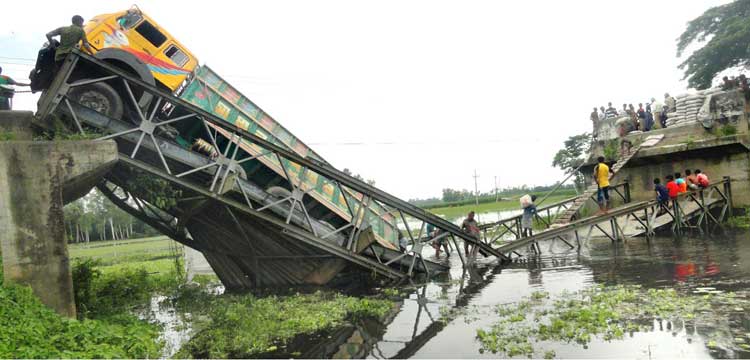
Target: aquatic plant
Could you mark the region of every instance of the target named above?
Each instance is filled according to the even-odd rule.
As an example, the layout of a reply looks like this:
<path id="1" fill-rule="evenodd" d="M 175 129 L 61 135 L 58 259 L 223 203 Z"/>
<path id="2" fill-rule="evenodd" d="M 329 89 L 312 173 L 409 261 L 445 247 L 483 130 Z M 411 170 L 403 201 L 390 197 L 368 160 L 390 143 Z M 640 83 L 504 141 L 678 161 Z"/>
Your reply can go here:
<path id="1" fill-rule="evenodd" d="M 392 302 L 378 299 L 348 297 L 332 293 L 317 292 L 313 294 L 298 294 L 291 296 L 271 296 L 260 298 L 250 295 L 225 295 L 199 301 L 193 301 L 190 305 L 195 314 L 203 315 L 204 322 L 197 325 L 201 329 L 175 356 L 179 358 L 189 357 L 198 358 L 235 358 L 250 357 L 277 350 L 289 340 L 298 335 L 314 333 L 335 327 L 347 319 L 357 319 L 365 317 L 383 317 L 392 307 Z"/>
<path id="2" fill-rule="evenodd" d="M 734 216 L 730 218 L 726 221 L 727 226 L 735 228 L 744 229 L 750 229 L 750 208 L 744 208 L 743 214 Z"/>
<path id="3" fill-rule="evenodd" d="M 496 313 L 499 319 L 490 329 L 477 329 L 477 338 L 481 344 L 480 352 L 504 353 L 508 356 L 523 355 L 532 356 L 535 351 L 531 341 L 556 341 L 577 343 L 586 347 L 595 336 L 607 341 L 623 338 L 624 334 L 645 329 L 652 324 L 654 319 L 691 320 L 699 314 L 709 311 L 713 304 L 729 304 L 741 310 L 746 300 L 736 298 L 733 293 L 708 292 L 700 294 L 683 294 L 673 289 L 644 289 L 639 286 L 598 286 L 572 294 L 563 295 L 560 299 L 548 302 L 546 293 L 533 293 L 528 301 L 523 301 L 513 305 L 498 306 Z"/>

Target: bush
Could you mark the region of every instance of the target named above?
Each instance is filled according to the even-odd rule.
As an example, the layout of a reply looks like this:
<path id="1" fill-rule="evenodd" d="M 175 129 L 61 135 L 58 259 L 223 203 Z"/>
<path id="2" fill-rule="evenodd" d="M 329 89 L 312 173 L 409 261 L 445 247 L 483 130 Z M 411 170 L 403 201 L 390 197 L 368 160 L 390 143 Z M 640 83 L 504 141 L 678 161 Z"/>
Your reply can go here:
<path id="1" fill-rule="evenodd" d="M 97 320 L 74 320 L 61 317 L 40 302 L 33 294 L 30 288 L 12 285 L 0 287 L 0 358 L 151 358 L 160 356 L 162 344 L 158 339 L 159 333 L 157 326 L 141 321 L 131 315 L 120 315 L 103 321 Z"/>
<path id="2" fill-rule="evenodd" d="M 719 134 L 722 136 L 728 136 L 735 135 L 737 132 L 737 128 L 732 125 L 728 124 L 723 126 L 719 129 Z"/>
<path id="3" fill-rule="evenodd" d="M 97 268 L 100 264 L 98 260 L 85 259 L 75 262 L 72 272 L 74 287 L 74 296 L 79 318 L 92 318 L 114 314 L 129 310 L 134 307 L 143 306 L 149 303 L 154 291 L 174 289 L 180 281 L 174 271 L 156 275 L 149 274 L 143 267 L 133 268 L 123 267 L 111 272 L 104 273 Z"/>

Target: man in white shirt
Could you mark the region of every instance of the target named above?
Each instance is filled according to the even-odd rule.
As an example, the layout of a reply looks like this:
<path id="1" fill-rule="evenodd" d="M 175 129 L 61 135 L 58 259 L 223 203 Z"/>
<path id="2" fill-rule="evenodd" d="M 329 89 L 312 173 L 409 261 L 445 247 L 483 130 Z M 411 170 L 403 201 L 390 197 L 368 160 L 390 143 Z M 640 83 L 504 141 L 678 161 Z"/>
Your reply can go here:
<path id="1" fill-rule="evenodd" d="M 662 103 L 658 101 L 654 98 L 652 96 L 651 101 L 651 106 L 652 112 L 654 119 L 654 128 L 662 128 L 662 117 L 666 114 L 662 114 L 664 108 Z"/>

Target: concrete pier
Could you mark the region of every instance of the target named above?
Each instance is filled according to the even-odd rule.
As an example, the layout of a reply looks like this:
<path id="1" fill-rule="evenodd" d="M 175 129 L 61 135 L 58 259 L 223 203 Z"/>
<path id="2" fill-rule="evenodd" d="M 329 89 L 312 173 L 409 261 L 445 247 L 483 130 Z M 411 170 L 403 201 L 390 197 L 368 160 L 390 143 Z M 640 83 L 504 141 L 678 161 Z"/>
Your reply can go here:
<path id="1" fill-rule="evenodd" d="M 76 313 L 63 217 L 63 205 L 87 193 L 117 161 L 117 148 L 113 141 L 96 142 L 90 141 L 47 141 L 11 140 L 0 142 L 0 238 L 5 282 L 29 285 L 41 301 L 62 315 L 74 317 Z M 28 139 L 26 128 L 30 128 L 32 113 L 10 112 L 0 112 L 0 131 L 21 134 L 10 138 Z"/>

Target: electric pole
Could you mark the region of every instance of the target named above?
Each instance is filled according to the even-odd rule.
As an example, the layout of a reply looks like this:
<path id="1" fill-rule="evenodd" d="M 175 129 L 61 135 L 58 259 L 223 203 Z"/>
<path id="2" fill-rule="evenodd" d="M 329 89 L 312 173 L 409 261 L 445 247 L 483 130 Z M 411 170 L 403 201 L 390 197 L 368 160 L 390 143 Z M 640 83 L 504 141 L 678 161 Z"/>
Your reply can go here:
<path id="1" fill-rule="evenodd" d="M 494 189 L 496 197 L 496 202 L 498 202 L 499 201 L 498 194 L 497 180 L 497 176 L 494 177 L 494 182 L 495 186 Z"/>

